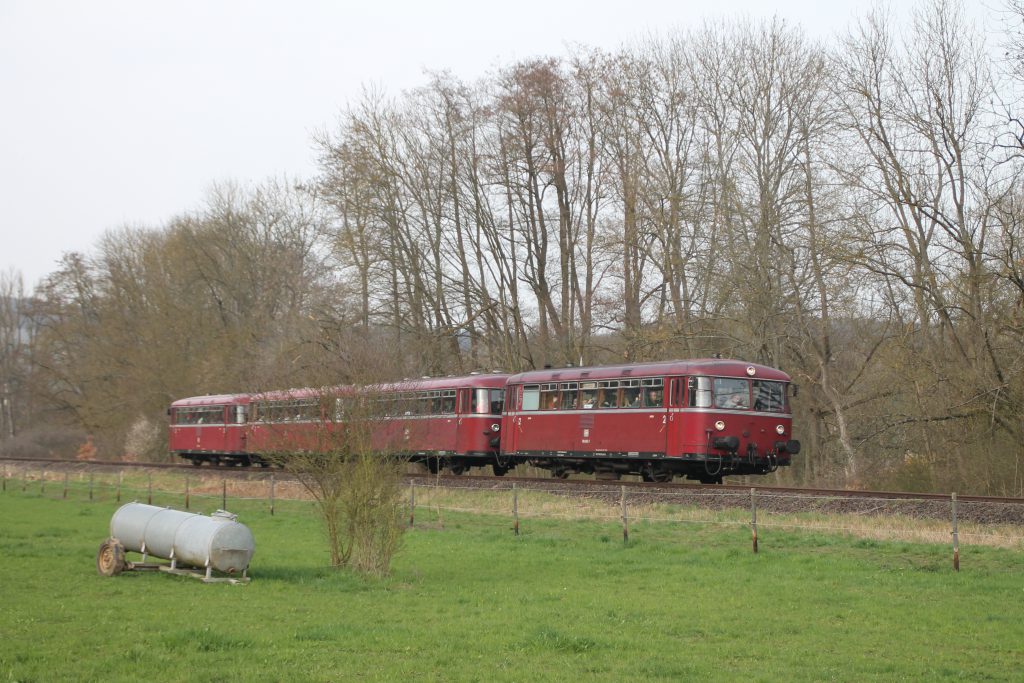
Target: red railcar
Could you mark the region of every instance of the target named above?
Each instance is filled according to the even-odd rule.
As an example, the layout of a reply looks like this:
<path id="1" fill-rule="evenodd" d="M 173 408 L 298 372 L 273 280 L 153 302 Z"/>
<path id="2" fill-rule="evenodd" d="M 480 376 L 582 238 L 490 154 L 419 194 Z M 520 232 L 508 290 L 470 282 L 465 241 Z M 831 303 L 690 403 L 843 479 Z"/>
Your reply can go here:
<path id="1" fill-rule="evenodd" d="M 205 462 L 216 464 L 251 465 L 252 461 L 247 443 L 247 421 L 250 399 L 249 394 L 231 394 L 227 395 L 211 395 L 182 399 L 171 404 L 168 412 L 170 417 L 169 436 L 169 448 L 171 452 L 189 460 L 197 466 Z"/>
<path id="2" fill-rule="evenodd" d="M 362 419 L 369 426 L 373 447 L 401 453 L 413 461 L 424 462 L 433 472 L 444 466 L 459 474 L 472 466 L 491 466 L 497 474 L 507 471 L 509 464 L 498 460 L 498 441 L 507 375 L 496 373 L 398 382 L 363 388 L 339 387 L 319 390 L 301 389 L 252 395 L 247 445 L 253 462 L 261 462 L 260 454 L 283 450 L 326 450 L 341 442 L 332 436 L 346 428 L 346 419 Z M 357 405 L 356 396 L 370 400 L 373 405 Z"/>
<path id="3" fill-rule="evenodd" d="M 508 378 L 500 457 L 510 461 L 525 461 L 564 477 L 570 472 L 593 472 L 612 475 L 637 474 L 649 481 L 667 481 L 678 475 L 714 484 L 728 474 L 765 474 L 790 463 L 791 456 L 799 452 L 800 443 L 792 438 L 788 375 L 770 367 L 733 360 L 707 359 L 617 366 L 552 369 L 522 373 Z"/>

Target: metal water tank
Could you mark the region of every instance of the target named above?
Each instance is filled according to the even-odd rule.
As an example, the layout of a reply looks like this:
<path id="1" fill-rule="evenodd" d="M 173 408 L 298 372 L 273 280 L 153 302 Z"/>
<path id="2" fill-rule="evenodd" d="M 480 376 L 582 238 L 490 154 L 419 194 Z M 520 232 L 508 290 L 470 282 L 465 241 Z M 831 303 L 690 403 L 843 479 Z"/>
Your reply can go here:
<path id="1" fill-rule="evenodd" d="M 125 549 L 171 560 L 176 564 L 212 569 L 229 574 L 241 572 L 247 569 L 255 549 L 254 537 L 248 527 L 236 521 L 238 516 L 222 510 L 206 516 L 138 503 L 129 503 L 118 509 L 113 515 L 110 525 L 111 536 L 119 540 Z"/>

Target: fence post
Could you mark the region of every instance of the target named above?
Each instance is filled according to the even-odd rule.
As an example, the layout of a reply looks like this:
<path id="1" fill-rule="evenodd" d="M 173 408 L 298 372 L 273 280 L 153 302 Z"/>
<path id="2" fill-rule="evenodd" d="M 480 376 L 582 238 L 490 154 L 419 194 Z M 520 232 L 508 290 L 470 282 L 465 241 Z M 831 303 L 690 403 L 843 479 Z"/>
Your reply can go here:
<path id="1" fill-rule="evenodd" d="M 152 505 L 152 474 L 148 472 L 147 477 L 147 504 Z"/>
<path id="2" fill-rule="evenodd" d="M 3 467 L 2 491 L 6 493 L 7 485 L 8 472 L 6 464 Z"/>
<path id="3" fill-rule="evenodd" d="M 271 472 L 270 479 L 270 515 L 274 517 L 275 511 L 275 475 Z"/>
<path id="4" fill-rule="evenodd" d="M 190 509 L 190 475 L 186 473 L 185 478 L 185 508 L 186 510 Z"/>
<path id="5" fill-rule="evenodd" d="M 951 495 L 952 521 L 953 562 L 953 567 L 955 571 L 959 572 L 959 555 L 958 532 L 957 509 L 957 495 L 954 491 Z"/>
<path id="6" fill-rule="evenodd" d="M 94 482 L 94 474 L 90 471 L 89 478 L 89 499 L 91 502 L 94 498 L 93 492 Z"/>
<path id="7" fill-rule="evenodd" d="M 409 526 L 411 529 L 414 525 L 415 507 L 415 485 L 410 482 L 410 491 L 409 514 Z"/>
<path id="8" fill-rule="evenodd" d="M 119 470 L 118 475 L 118 479 L 116 493 L 116 500 L 119 504 L 121 501 L 121 492 L 123 480 L 123 470 Z"/>
<path id="9" fill-rule="evenodd" d="M 752 535 L 753 553 L 758 553 L 757 515 L 756 498 L 755 488 L 750 488 L 751 506 L 751 515 L 752 513 L 751 521 Z"/>
<path id="10" fill-rule="evenodd" d="M 621 509 L 623 528 L 623 536 L 624 544 L 628 544 L 629 537 L 627 509 L 626 502 L 626 488 L 623 484 L 621 487 Z"/>
<path id="11" fill-rule="evenodd" d="M 514 536 L 520 536 L 520 526 L 518 506 L 518 491 L 517 484 L 514 482 L 512 487 L 513 497 L 514 530 Z"/>
<path id="12" fill-rule="evenodd" d="M 46 478 L 45 473 L 46 471 L 45 466 L 40 469 L 40 494 L 43 495 L 45 494 L 45 488 Z"/>
<path id="13" fill-rule="evenodd" d="M 222 504 L 221 509 L 227 511 L 226 498 L 226 478 L 222 478 Z"/>
<path id="14" fill-rule="evenodd" d="M 69 477 L 68 472 L 66 469 L 64 473 L 63 489 L 62 498 L 65 499 L 67 498 L 68 490 L 68 483 Z"/>

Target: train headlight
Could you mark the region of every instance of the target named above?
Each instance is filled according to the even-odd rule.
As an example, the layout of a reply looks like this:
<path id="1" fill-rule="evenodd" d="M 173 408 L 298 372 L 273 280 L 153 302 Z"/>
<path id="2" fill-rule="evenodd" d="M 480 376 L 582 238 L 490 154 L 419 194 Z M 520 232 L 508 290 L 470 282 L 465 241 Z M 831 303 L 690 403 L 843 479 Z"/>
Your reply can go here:
<path id="1" fill-rule="evenodd" d="M 492 432 L 498 432 L 500 429 L 500 425 L 497 423 L 493 423 L 490 427 Z"/>
<path id="2" fill-rule="evenodd" d="M 724 421 L 719 420 L 715 422 L 715 427 L 717 431 L 722 431 L 724 430 L 726 425 Z"/>
<path id="3" fill-rule="evenodd" d="M 756 368 L 753 366 L 748 366 L 746 369 L 746 373 L 750 376 L 754 376 L 756 373 Z"/>
<path id="4" fill-rule="evenodd" d="M 782 435 L 785 433 L 785 429 L 784 425 L 780 425 L 782 424 L 776 426 L 775 430 L 776 430 L 777 434 Z"/>

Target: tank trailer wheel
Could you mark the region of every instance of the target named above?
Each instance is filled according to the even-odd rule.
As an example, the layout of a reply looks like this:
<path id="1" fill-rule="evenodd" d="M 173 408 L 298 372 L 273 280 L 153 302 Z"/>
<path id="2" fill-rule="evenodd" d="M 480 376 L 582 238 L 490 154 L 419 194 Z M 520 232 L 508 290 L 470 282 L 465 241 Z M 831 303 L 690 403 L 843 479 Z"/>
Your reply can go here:
<path id="1" fill-rule="evenodd" d="M 121 573 L 126 567 L 125 554 L 125 550 L 122 544 L 115 538 L 109 538 L 100 544 L 97 556 L 96 563 L 97 570 L 100 575 L 107 576 L 115 576 Z"/>

